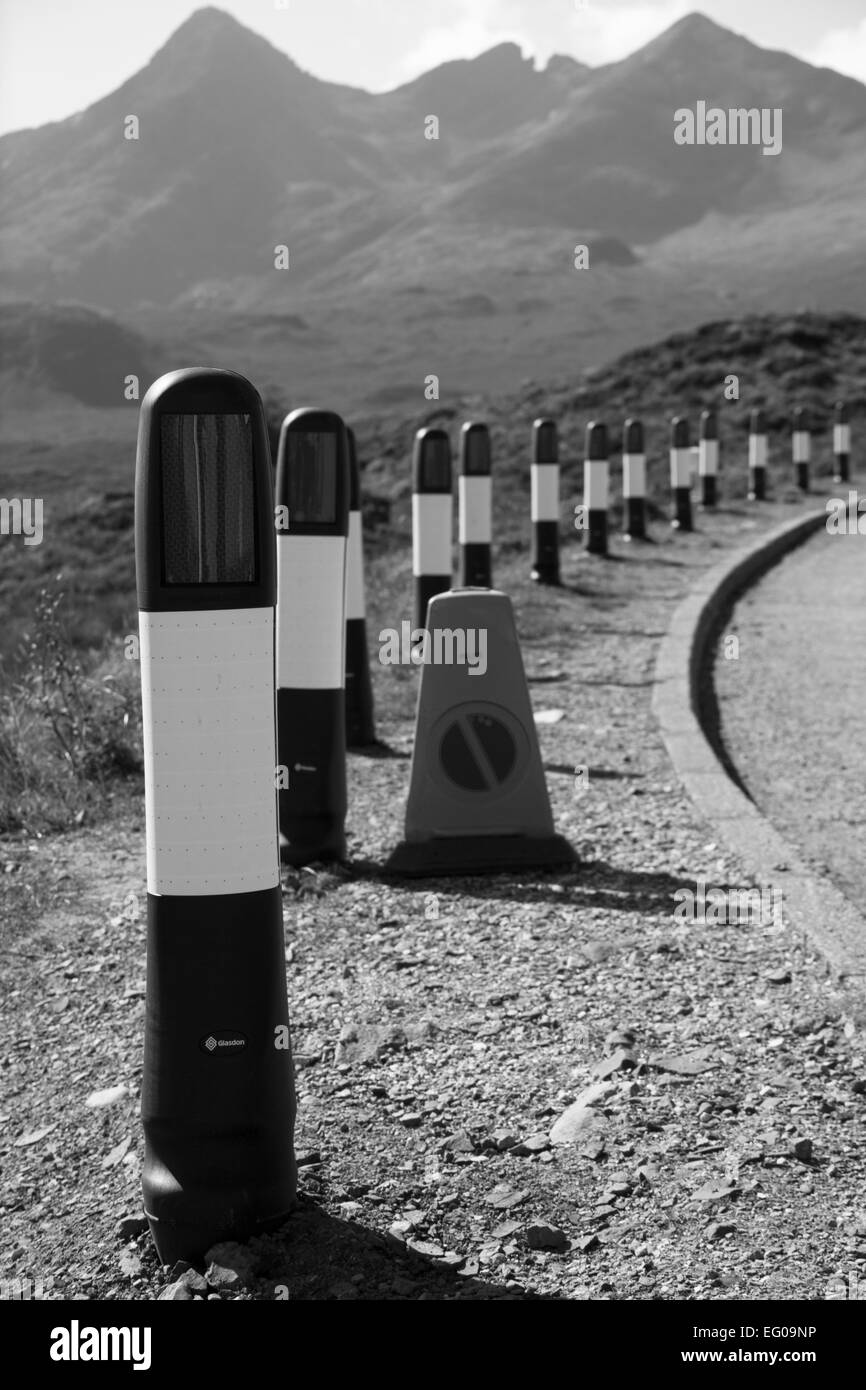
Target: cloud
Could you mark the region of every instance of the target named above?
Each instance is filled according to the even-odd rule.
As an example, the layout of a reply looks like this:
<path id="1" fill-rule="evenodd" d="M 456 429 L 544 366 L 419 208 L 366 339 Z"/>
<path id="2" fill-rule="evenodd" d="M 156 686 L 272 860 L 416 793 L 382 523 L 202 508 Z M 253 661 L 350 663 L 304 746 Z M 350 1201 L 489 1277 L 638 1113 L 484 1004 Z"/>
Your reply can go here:
<path id="1" fill-rule="evenodd" d="M 814 65 L 829 67 L 839 72 L 866 82 L 866 17 L 852 28 L 832 30 L 800 56 Z"/>
<path id="2" fill-rule="evenodd" d="M 583 4 L 574 5 L 570 25 L 571 39 L 567 51 L 576 58 L 593 66 L 620 60 L 642 47 L 695 9 L 694 0 L 665 0 L 661 3 L 628 4 L 614 7 L 604 4 L 599 0 L 584 0 Z"/>
<path id="3" fill-rule="evenodd" d="M 471 0 L 471 3 L 452 5 L 451 10 L 453 18 L 437 24 L 423 33 L 399 64 L 401 78 L 407 81 L 450 59 L 472 58 L 502 42 L 516 42 L 524 51 L 535 52 L 532 22 L 520 18 L 522 6 L 499 3 L 495 0 Z"/>
<path id="4" fill-rule="evenodd" d="M 408 80 L 439 64 L 457 58 L 471 58 L 501 42 L 512 41 L 543 65 L 553 53 L 565 53 L 593 66 L 616 61 L 639 49 L 694 9 L 696 0 L 646 0 L 612 4 L 610 0 L 452 0 L 443 13 L 437 6 L 437 23 L 422 33 L 399 64 L 401 80 Z"/>

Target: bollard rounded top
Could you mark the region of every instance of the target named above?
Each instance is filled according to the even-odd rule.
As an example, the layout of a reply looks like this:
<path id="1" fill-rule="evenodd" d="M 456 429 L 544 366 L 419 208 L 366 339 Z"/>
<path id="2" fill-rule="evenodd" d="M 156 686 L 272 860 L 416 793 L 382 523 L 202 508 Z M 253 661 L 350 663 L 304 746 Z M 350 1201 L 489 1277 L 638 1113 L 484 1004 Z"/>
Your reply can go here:
<path id="1" fill-rule="evenodd" d="M 450 440 L 446 431 L 438 427 L 426 427 L 418 430 L 415 437 L 413 456 L 413 491 L 420 493 L 452 493 L 452 464 Z"/>
<path id="2" fill-rule="evenodd" d="M 459 455 L 459 472 L 466 476 L 489 476 L 491 472 L 491 460 L 489 430 L 486 424 L 479 422 L 465 422 L 461 428 Z"/>
<path id="3" fill-rule="evenodd" d="M 139 416 L 135 488 L 135 547 L 138 602 L 141 611 L 176 612 L 274 606 L 276 599 L 276 559 L 271 461 L 264 407 L 256 388 L 243 376 L 223 369 L 191 368 L 167 373 L 152 384 L 142 400 Z"/>
<path id="4" fill-rule="evenodd" d="M 346 426 L 347 450 L 349 477 L 349 511 L 359 511 L 361 503 L 360 498 L 361 486 L 360 469 L 357 451 L 357 443 L 355 433 L 351 426 Z"/>
<path id="5" fill-rule="evenodd" d="M 671 421 L 671 448 L 677 449 L 690 447 L 690 442 L 689 424 L 687 417 L 675 416 Z"/>
<path id="6" fill-rule="evenodd" d="M 809 416 L 806 408 L 798 405 L 793 412 L 793 430 L 808 432 L 810 428 Z"/>
<path id="7" fill-rule="evenodd" d="M 604 422 L 598 421 L 591 421 L 586 425 L 585 446 L 585 459 L 590 460 L 607 460 L 609 456 L 607 428 Z"/>
<path id="8" fill-rule="evenodd" d="M 752 408 L 750 419 L 750 433 L 754 435 L 766 434 L 766 424 L 765 415 L 763 409 L 759 407 Z"/>
<path id="9" fill-rule="evenodd" d="M 709 408 L 701 411 L 700 424 L 700 440 L 713 441 L 718 439 L 718 424 L 717 413 L 714 408 Z"/>
<path id="10" fill-rule="evenodd" d="M 536 463 L 558 463 L 558 432 L 556 422 L 549 418 L 537 418 L 533 424 L 532 449 L 532 461 Z"/>
<path id="11" fill-rule="evenodd" d="M 837 401 L 835 405 L 835 423 L 840 424 L 845 424 L 849 423 L 849 413 L 847 404 L 843 401 Z"/>
<path id="12" fill-rule="evenodd" d="M 640 419 L 630 417 L 625 421 L 623 429 L 623 454 L 641 454 L 645 453 L 644 430 L 643 425 Z"/>
<path id="13" fill-rule="evenodd" d="M 349 469 L 349 445 L 345 423 L 336 412 L 313 407 L 294 410 L 284 419 L 279 438 L 276 483 L 276 504 L 288 508 L 288 535 L 347 536 L 350 486 Z"/>

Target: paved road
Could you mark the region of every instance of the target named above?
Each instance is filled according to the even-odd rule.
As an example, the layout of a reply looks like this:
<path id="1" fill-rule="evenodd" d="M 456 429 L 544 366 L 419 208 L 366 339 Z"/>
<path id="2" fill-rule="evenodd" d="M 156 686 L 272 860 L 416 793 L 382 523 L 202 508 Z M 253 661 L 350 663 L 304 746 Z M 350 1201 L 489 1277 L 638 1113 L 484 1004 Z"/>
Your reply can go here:
<path id="1" fill-rule="evenodd" d="M 739 636 L 739 659 L 725 659 L 721 643 L 714 670 L 723 742 L 745 786 L 761 810 L 814 866 L 827 865 L 840 889 L 862 908 L 866 902 L 866 535 L 829 535 L 824 530 L 780 563 L 738 603 L 726 632 Z"/>

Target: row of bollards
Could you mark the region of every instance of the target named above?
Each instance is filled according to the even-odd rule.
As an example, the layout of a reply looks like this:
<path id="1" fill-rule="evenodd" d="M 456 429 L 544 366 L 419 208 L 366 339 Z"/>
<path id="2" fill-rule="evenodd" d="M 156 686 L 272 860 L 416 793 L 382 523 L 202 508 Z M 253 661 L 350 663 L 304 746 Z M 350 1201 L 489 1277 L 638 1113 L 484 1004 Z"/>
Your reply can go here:
<path id="1" fill-rule="evenodd" d="M 279 859 L 298 865 L 346 857 L 346 734 L 362 742 L 374 738 L 365 621 L 360 478 L 354 437 L 337 413 L 295 409 L 281 425 L 274 491 L 264 408 L 252 384 L 231 371 L 193 369 L 170 373 L 153 384 L 141 404 L 135 490 L 135 548 L 139 605 L 147 867 L 147 999 L 141 1113 L 145 1136 L 143 1187 L 146 1213 L 161 1262 L 199 1260 L 215 1242 L 247 1238 L 279 1227 L 296 1203 L 296 1166 L 291 1139 L 296 1115 L 286 985 Z M 491 590 L 491 467 L 487 427 L 465 425 L 460 448 L 460 591 L 445 595 L 451 584 L 451 452 L 443 429 L 419 430 L 414 453 L 413 542 L 417 624 L 441 652 L 423 663 L 403 842 L 385 869 L 412 877 L 572 865 L 575 851 L 556 835 L 510 599 Z M 556 424 L 540 419 L 534 425 L 532 466 L 533 578 L 558 583 L 559 460 Z M 607 549 L 610 451 L 606 426 L 596 420 L 587 427 L 584 493 L 588 547 L 595 554 Z M 629 419 L 622 438 L 626 533 L 638 538 L 646 528 L 646 464 L 642 423 Z M 670 449 L 674 525 L 690 530 L 692 453 L 687 420 L 673 420 Z M 704 411 L 697 454 L 704 506 L 715 505 L 719 434 L 714 412 Z M 760 412 L 752 413 L 749 478 L 756 498 L 763 495 L 767 437 Z M 796 415 L 794 458 L 799 484 L 807 488 L 811 438 L 805 413 Z M 838 479 L 848 478 L 850 435 L 845 408 L 839 406 L 833 435 Z"/>
<path id="2" fill-rule="evenodd" d="M 416 628 L 424 625 L 429 599 L 452 587 L 451 542 L 452 469 L 450 440 L 444 429 L 431 427 L 417 431 L 413 464 L 413 568 L 415 592 L 414 617 Z M 492 480 L 489 432 L 483 423 L 464 423 L 460 441 L 458 489 L 459 584 L 488 587 L 492 584 L 491 549 Z M 558 430 L 554 420 L 542 417 L 533 423 L 531 464 L 531 576 L 537 583 L 559 584 L 560 471 Z M 693 471 L 696 462 L 700 506 L 707 509 L 717 506 L 720 450 L 717 411 L 709 407 L 701 412 L 698 445 L 692 447 L 688 419 L 679 415 L 671 421 L 670 453 L 671 525 L 680 531 L 692 532 Z M 592 420 L 586 427 L 583 475 L 583 501 L 576 527 L 587 530 L 586 552 L 598 555 L 607 554 L 610 477 L 608 434 L 605 423 Z M 640 419 L 626 419 L 623 431 L 622 478 L 624 539 L 645 539 L 647 520 L 647 477 L 644 429 Z M 765 500 L 769 440 L 763 410 L 757 407 L 751 412 L 748 442 L 748 499 Z M 808 492 L 811 457 L 811 431 L 806 410 L 799 406 L 793 413 L 792 450 L 796 486 Z M 846 404 L 836 404 L 833 432 L 834 482 L 849 479 L 850 429 Z"/>

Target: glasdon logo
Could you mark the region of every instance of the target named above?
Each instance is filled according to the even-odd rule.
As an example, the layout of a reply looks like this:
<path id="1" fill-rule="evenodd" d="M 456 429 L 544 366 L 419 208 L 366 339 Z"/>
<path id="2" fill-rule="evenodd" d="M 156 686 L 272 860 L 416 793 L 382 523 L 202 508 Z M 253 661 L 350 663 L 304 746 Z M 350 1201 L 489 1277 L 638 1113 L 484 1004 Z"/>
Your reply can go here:
<path id="1" fill-rule="evenodd" d="M 245 1051 L 248 1040 L 246 1036 L 235 1030 L 220 1030 L 212 1033 L 201 1039 L 199 1045 L 201 1050 L 212 1056 L 237 1056 Z"/>

